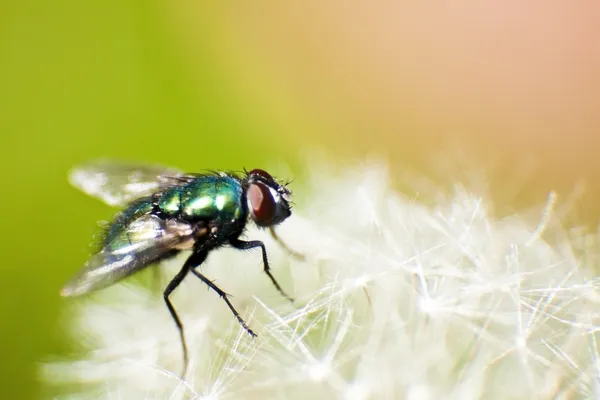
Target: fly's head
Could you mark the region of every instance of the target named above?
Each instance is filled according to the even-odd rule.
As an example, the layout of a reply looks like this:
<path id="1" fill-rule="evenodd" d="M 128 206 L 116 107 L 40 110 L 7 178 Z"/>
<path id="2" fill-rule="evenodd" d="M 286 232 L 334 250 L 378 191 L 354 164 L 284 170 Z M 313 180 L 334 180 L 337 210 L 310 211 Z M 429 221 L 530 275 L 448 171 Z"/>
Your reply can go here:
<path id="1" fill-rule="evenodd" d="M 247 188 L 246 197 L 251 219 L 260 227 L 268 227 L 276 225 L 282 222 L 291 215 L 291 209 L 290 205 L 291 199 L 291 191 L 284 185 L 278 183 L 270 174 L 263 170 L 259 169 L 255 169 L 247 173 Z"/>

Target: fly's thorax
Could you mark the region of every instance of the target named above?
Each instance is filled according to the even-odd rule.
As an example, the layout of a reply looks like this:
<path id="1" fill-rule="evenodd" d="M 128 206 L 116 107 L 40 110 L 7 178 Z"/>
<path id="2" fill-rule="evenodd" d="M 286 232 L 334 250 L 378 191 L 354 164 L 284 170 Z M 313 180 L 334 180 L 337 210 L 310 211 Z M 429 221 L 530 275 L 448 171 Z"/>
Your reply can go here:
<path id="1" fill-rule="evenodd" d="M 157 201 L 157 206 L 165 215 L 189 221 L 200 221 L 213 222 L 218 225 L 234 223 L 241 220 L 245 220 L 246 216 L 242 201 L 242 189 L 241 182 L 236 178 L 226 175 L 210 175 L 208 176 L 200 176 L 183 185 L 170 188 L 161 194 Z"/>

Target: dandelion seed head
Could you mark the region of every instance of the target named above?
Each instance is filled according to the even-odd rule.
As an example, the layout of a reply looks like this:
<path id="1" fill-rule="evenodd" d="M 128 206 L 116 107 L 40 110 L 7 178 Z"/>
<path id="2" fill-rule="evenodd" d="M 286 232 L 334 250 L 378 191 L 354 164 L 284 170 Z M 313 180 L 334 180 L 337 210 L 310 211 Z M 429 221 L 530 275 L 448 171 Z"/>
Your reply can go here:
<path id="1" fill-rule="evenodd" d="M 406 396 L 407 400 L 427 400 L 434 399 L 437 398 L 433 396 L 429 387 L 425 385 L 415 385 L 408 388 Z"/>
<path id="2" fill-rule="evenodd" d="M 558 200 L 552 193 L 534 221 L 518 215 L 494 219 L 491 202 L 457 184 L 452 194 L 431 193 L 429 206 L 391 190 L 386 168 L 380 165 L 362 166 L 337 173 L 327 173 L 330 167 L 317 164 L 295 212 L 277 231 L 289 247 L 306 256 L 301 260 L 289 256 L 272 241 L 265 230 L 249 229 L 246 236 L 265 242 L 275 277 L 296 299 L 294 306 L 281 297 L 264 274 L 259 252 L 242 252 L 226 248 L 213 252 L 201 271 L 234 297 L 230 299 L 259 337 L 250 339 L 220 299 L 197 280 L 186 279 L 171 298 L 184 324 L 191 362 L 184 380 L 178 376 L 182 363 L 179 337 L 160 294 L 126 280 L 74 304 L 69 317 L 69 330 L 82 351 L 71 359 L 47 363 L 41 372 L 48 382 L 67 385 L 73 398 L 197 399 L 328 398 L 366 399 L 385 398 L 428 399 L 594 398 L 600 395 L 598 332 L 600 328 L 600 282 L 589 265 L 597 260 L 598 239 L 571 229 L 568 235 L 551 219 Z M 159 268 L 164 285 L 183 263 L 183 257 L 164 262 Z M 551 243 L 543 239 L 548 236 L 556 239 Z"/>
<path id="3" fill-rule="evenodd" d="M 321 363 L 316 363 L 308 368 L 308 374 L 310 378 L 315 381 L 323 381 L 329 376 L 331 371 L 329 366 L 325 363 L 319 362 Z"/>
<path id="4" fill-rule="evenodd" d="M 354 383 L 349 386 L 344 394 L 344 398 L 351 400 L 365 400 L 369 398 L 371 394 L 370 389 L 366 384 L 362 383 Z"/>

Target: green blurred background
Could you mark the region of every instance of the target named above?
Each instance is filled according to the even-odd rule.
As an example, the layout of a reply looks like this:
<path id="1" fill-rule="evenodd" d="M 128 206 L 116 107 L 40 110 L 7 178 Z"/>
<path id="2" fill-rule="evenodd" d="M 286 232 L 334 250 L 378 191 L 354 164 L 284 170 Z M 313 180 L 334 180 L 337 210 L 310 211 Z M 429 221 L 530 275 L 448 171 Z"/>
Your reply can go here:
<path id="1" fill-rule="evenodd" d="M 66 179 L 68 171 L 74 164 L 96 157 L 106 156 L 171 164 L 190 171 L 206 168 L 240 168 L 267 164 L 271 159 L 285 160 L 292 148 L 274 140 L 278 133 L 243 111 L 223 72 L 222 61 L 205 49 L 214 46 L 212 38 L 206 37 L 206 44 L 199 42 L 197 52 L 205 58 L 194 72 L 202 91 L 191 88 L 190 68 L 186 68 L 174 37 L 166 23 L 159 3 L 128 1 L 86 2 L 69 1 L 47 2 L 3 2 L 0 14 L 0 129 L 2 140 L 2 207 L 5 211 L 0 235 L 3 254 L 1 265 L 3 288 L 0 292 L 1 340 L 2 344 L 0 399 L 37 398 L 36 362 L 66 350 L 67 344 L 57 323 L 62 302 L 58 295 L 59 288 L 85 261 L 93 234 L 97 232 L 96 220 L 109 218 L 114 211 L 70 188 Z"/>
<path id="2" fill-rule="evenodd" d="M 70 348 L 57 321 L 63 304 L 58 289 L 86 259 L 97 220 L 110 218 L 114 211 L 69 187 L 66 176 L 72 165 L 97 157 L 113 157 L 169 164 L 191 171 L 207 168 L 234 168 L 287 164 L 299 175 L 306 155 L 316 150 L 335 160 L 355 161 L 374 156 L 388 161 L 395 175 L 402 178 L 407 171 L 453 181 L 472 168 L 485 173 L 488 192 L 512 209 L 544 201 L 548 188 L 570 192 L 580 180 L 587 182 L 585 199 L 578 204 L 584 222 L 595 224 L 598 213 L 600 129 L 600 50 L 599 31 L 600 5 L 582 4 L 464 1 L 459 8 L 448 4 L 388 2 L 376 6 L 362 2 L 238 3 L 221 2 L 112 0 L 101 2 L 3 0 L 0 4 L 0 116 L 3 221 L 0 304 L 2 345 L 0 399 L 39 398 L 36 363 Z"/>

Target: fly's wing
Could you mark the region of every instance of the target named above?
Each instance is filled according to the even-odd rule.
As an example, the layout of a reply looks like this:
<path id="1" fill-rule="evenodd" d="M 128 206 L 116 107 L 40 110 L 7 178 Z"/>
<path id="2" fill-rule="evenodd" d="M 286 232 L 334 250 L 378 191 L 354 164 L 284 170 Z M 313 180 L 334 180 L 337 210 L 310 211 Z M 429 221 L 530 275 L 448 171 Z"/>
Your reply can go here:
<path id="1" fill-rule="evenodd" d="M 71 184 L 91 196 L 99 199 L 112 206 L 124 206 L 133 200 L 150 194 L 161 189 L 184 181 L 182 172 L 173 168 L 153 165 L 130 163 L 122 161 L 106 159 L 101 159 L 77 166 L 70 171 L 69 180 Z"/>
<path id="2" fill-rule="evenodd" d="M 101 251 L 90 258 L 79 273 L 62 289 L 61 296 L 77 296 L 109 286 L 153 263 L 157 262 L 172 254 L 177 250 L 192 249 L 194 242 L 194 233 L 190 225 L 172 220 L 166 221 L 154 215 L 146 215 L 133 222 L 129 227 L 104 247 Z"/>

